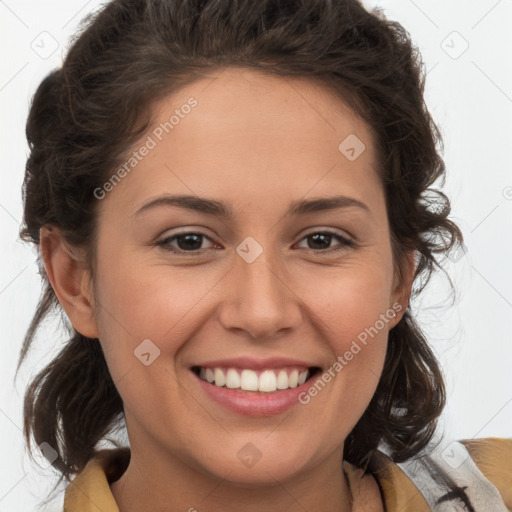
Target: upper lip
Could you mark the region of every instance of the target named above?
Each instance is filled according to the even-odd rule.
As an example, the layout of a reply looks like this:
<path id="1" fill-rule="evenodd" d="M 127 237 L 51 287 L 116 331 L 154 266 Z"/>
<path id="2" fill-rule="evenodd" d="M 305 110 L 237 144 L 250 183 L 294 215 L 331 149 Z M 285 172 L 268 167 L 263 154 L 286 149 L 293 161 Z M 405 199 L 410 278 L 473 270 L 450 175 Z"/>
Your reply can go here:
<path id="1" fill-rule="evenodd" d="M 223 367 L 228 368 L 236 368 L 258 370 L 280 368 L 291 366 L 309 368 L 317 366 L 313 364 L 295 359 L 284 357 L 275 357 L 263 359 L 248 357 L 236 357 L 238 358 L 223 359 L 208 361 L 194 365 L 205 368 Z"/>

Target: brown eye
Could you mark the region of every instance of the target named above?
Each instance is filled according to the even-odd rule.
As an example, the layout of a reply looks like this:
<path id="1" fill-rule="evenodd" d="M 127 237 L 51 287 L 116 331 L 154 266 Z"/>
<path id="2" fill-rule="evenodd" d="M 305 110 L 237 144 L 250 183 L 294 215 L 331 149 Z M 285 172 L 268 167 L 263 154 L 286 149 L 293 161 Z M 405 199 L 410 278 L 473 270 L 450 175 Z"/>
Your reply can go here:
<path id="1" fill-rule="evenodd" d="M 322 251 L 337 250 L 342 249 L 348 246 L 349 247 L 356 245 L 354 242 L 344 237 L 339 234 L 328 231 L 323 231 L 321 232 L 317 232 L 311 233 L 305 236 L 302 240 L 306 240 L 307 244 L 307 249 L 312 249 L 318 251 Z M 337 248 L 333 248 L 330 243 L 337 240 L 341 247 Z"/>
<path id="2" fill-rule="evenodd" d="M 181 233 L 163 239 L 156 244 L 166 250 L 180 254 L 187 253 L 191 253 L 193 254 L 204 249 L 203 244 L 204 239 L 211 241 L 211 239 L 202 233 L 192 232 L 187 232 Z M 175 243 L 175 245 L 171 244 Z"/>

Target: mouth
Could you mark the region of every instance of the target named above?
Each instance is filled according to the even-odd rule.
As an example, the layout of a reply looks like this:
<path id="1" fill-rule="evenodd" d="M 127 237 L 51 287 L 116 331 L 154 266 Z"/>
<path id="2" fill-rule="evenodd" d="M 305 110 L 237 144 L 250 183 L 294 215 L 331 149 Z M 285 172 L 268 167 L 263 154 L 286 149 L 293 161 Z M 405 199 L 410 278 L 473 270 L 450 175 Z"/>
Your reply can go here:
<path id="1" fill-rule="evenodd" d="M 228 389 L 236 392 L 259 395 L 268 394 L 266 395 L 276 394 L 300 387 L 321 372 L 321 368 L 317 366 L 306 367 L 302 366 L 286 366 L 279 368 L 271 368 L 255 370 L 250 368 L 226 367 L 212 367 L 192 366 L 191 370 L 201 381 L 214 387 Z"/>

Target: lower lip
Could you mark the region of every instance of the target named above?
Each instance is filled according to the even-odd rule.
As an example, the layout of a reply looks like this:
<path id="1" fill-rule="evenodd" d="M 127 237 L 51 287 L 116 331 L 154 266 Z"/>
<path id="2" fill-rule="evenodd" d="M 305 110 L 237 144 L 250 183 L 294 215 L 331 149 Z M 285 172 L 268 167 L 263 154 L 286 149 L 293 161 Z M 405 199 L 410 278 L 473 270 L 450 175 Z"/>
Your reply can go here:
<path id="1" fill-rule="evenodd" d="M 220 405 L 236 413 L 249 416 L 271 416 L 283 413 L 295 405 L 300 405 L 298 396 L 310 387 L 311 383 L 311 379 L 309 379 L 301 385 L 295 388 L 269 393 L 261 392 L 238 391 L 229 388 L 216 386 L 201 379 L 192 371 L 193 375 L 206 394 L 214 401 Z"/>

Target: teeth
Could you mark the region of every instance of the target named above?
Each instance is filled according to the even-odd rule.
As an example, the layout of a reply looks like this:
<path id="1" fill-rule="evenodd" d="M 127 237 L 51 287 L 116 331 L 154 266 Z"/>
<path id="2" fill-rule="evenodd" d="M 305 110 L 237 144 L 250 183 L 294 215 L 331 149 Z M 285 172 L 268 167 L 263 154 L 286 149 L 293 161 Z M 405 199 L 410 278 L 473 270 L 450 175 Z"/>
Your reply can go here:
<path id="1" fill-rule="evenodd" d="M 206 379 L 209 383 L 213 383 L 215 379 L 213 369 L 212 371 L 209 367 L 207 370 L 206 368 Z"/>
<path id="2" fill-rule="evenodd" d="M 274 372 L 270 370 L 266 370 L 262 372 L 259 378 L 259 388 L 258 386 L 259 391 L 268 392 L 272 392 L 276 391 L 276 376 Z"/>
<path id="3" fill-rule="evenodd" d="M 264 370 L 259 374 L 255 371 L 248 369 L 239 370 L 232 368 L 226 370 L 221 368 L 201 368 L 199 374 L 201 379 L 220 387 L 224 386 L 231 389 L 239 389 L 247 391 L 257 391 L 270 393 L 279 390 L 283 390 L 296 387 L 303 384 L 307 379 L 310 374 L 309 369 L 299 371 L 296 367 L 287 371 L 286 369 Z"/>
<path id="4" fill-rule="evenodd" d="M 241 384 L 241 380 L 240 376 L 236 370 L 231 368 L 227 371 L 226 378 L 226 387 L 234 389 L 239 388 Z"/>
<path id="5" fill-rule="evenodd" d="M 299 375 L 298 374 L 298 369 L 297 371 L 296 369 L 292 371 L 289 377 L 289 386 L 293 388 L 293 387 L 297 387 L 298 383 L 298 379 Z"/>
<path id="6" fill-rule="evenodd" d="M 287 385 L 289 384 L 287 372 L 285 370 L 281 370 L 278 374 L 277 379 L 277 384 L 276 382 L 277 389 L 286 389 L 290 386 Z"/>
<path id="7" fill-rule="evenodd" d="M 259 386 L 258 381 L 258 377 L 257 373 L 251 370 L 246 369 L 241 372 L 240 386 L 242 390 L 253 391 L 257 391 Z M 216 380 L 215 384 L 218 385 Z"/>
<path id="8" fill-rule="evenodd" d="M 220 368 L 215 368 L 214 371 L 214 375 L 215 385 L 221 387 L 225 385 L 225 376 L 223 372 Z"/>

